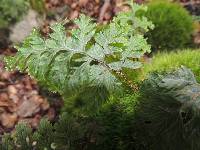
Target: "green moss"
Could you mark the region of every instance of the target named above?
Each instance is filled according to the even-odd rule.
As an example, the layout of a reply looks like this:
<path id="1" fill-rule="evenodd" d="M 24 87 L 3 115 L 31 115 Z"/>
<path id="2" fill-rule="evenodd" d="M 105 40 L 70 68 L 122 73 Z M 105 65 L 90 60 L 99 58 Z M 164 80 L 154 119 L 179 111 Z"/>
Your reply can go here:
<path id="1" fill-rule="evenodd" d="M 152 62 L 149 64 L 145 64 L 143 70 L 137 73 L 142 73 L 138 76 L 139 80 L 142 80 L 146 78 L 148 74 L 155 71 L 160 72 L 170 71 L 180 67 L 183 66 L 187 67 L 191 69 L 195 75 L 198 82 L 200 83 L 200 50 L 196 50 L 186 49 L 188 50 L 183 50 L 175 52 L 166 53 L 166 52 L 159 53 L 155 55 L 152 59 Z"/>
<path id="2" fill-rule="evenodd" d="M 136 149 L 137 145 L 137 143 L 134 135 L 135 131 L 134 124 L 134 118 L 136 107 L 138 103 L 138 101 L 139 93 L 136 93 L 132 94 L 125 94 L 124 97 L 120 98 L 114 97 L 110 98 L 110 99 L 107 104 L 104 104 L 104 105 L 100 112 L 94 118 L 94 119 L 97 123 L 99 127 L 97 134 L 97 140 L 95 148 L 100 150 L 105 149 L 112 149 L 121 150 L 132 149 Z"/>
<path id="3" fill-rule="evenodd" d="M 152 51 L 163 50 L 167 49 L 168 50 L 172 50 L 180 48 L 183 48 L 187 46 L 191 43 L 191 36 L 193 32 L 193 25 L 192 16 L 190 16 L 188 12 L 181 6 L 179 4 L 167 2 L 168 1 L 155 1 L 151 2 L 148 6 L 148 11 L 145 13 L 147 18 L 152 21 L 155 26 L 155 28 L 147 33 L 146 35 L 148 39 L 148 41 L 152 46 Z"/>

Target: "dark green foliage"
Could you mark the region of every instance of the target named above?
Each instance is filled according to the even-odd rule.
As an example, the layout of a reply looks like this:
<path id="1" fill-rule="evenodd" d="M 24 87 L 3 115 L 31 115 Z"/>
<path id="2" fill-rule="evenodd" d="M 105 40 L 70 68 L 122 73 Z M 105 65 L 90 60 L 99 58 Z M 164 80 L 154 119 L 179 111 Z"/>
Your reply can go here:
<path id="1" fill-rule="evenodd" d="M 77 114 L 79 113 L 90 114 L 93 112 L 97 112 L 100 108 L 104 101 L 105 102 L 109 97 L 109 92 L 103 87 L 90 87 L 92 88 L 88 88 L 74 96 L 69 98 L 64 101 L 64 106 L 62 107 L 62 111 L 64 112 L 66 111 L 70 113 Z M 89 93 L 90 94 L 85 94 L 85 93 Z M 92 94 L 91 92 L 92 90 Z"/>
<path id="2" fill-rule="evenodd" d="M 15 139 L 14 142 L 15 140 L 16 149 L 25 150 L 32 150 L 32 129 L 30 127 L 23 123 L 19 124 L 16 127 Z"/>
<path id="3" fill-rule="evenodd" d="M 139 95 L 135 94 L 131 95 L 125 95 L 124 98 L 119 98 L 113 97 L 110 101 L 109 103 L 105 104 L 101 111 L 100 112 L 95 118 L 99 126 L 99 130 L 97 136 L 97 140 L 96 144 L 95 149 L 100 150 L 104 149 L 105 150 L 126 150 L 130 149 L 133 150 L 140 146 L 137 144 L 135 136 L 135 130 L 133 126 L 134 124 L 134 118 L 135 108 L 137 104 L 137 99 Z"/>
<path id="4" fill-rule="evenodd" d="M 46 149 L 50 150 L 53 149 L 53 145 L 54 137 L 53 127 L 51 123 L 48 120 L 44 119 L 40 122 L 38 129 L 34 134 L 33 137 L 34 141 L 36 141 L 36 149 L 41 150 Z"/>
<path id="5" fill-rule="evenodd" d="M 9 134 L 5 133 L 2 138 L 2 141 L 0 146 L 0 150 L 33 150 L 33 143 L 32 134 L 32 130 L 29 126 L 24 123 L 21 123 L 16 126 L 16 130 L 12 135 L 11 133 Z"/>
<path id="6" fill-rule="evenodd" d="M 64 118 L 64 120 L 68 120 L 68 124 L 72 123 L 73 127 L 77 127 L 79 128 L 71 128 L 72 132 L 75 129 L 75 134 L 65 138 L 64 133 L 66 133 L 65 135 L 68 135 L 64 130 L 68 131 L 65 125 L 61 125 L 57 128 L 60 129 L 61 137 L 63 137 L 62 144 L 66 145 L 66 140 L 68 140 L 72 137 L 79 135 L 76 140 L 76 144 L 72 144 L 74 149 L 79 149 L 83 148 L 91 150 L 95 149 L 96 150 L 101 150 L 103 149 L 108 150 L 113 149 L 117 150 L 124 149 L 132 149 L 141 148 L 141 145 L 137 144 L 137 139 L 135 139 L 134 118 L 135 109 L 138 103 L 137 99 L 139 96 L 139 92 L 134 94 L 128 94 L 118 98 L 114 96 L 109 99 L 101 108 L 99 108 L 97 112 L 86 117 L 75 117 L 71 114 Z M 70 113 L 77 113 L 76 109 L 73 109 L 75 112 L 70 109 Z M 78 131 L 82 131 L 79 134 Z"/>
<path id="7" fill-rule="evenodd" d="M 147 12 L 145 13 L 147 18 L 151 20 L 154 23 L 155 27 L 154 29 L 146 34 L 146 37 L 148 37 L 148 41 L 152 46 L 152 51 L 162 50 L 164 49 L 171 50 L 179 48 L 182 48 L 187 46 L 187 44 L 191 42 L 191 36 L 193 32 L 193 25 L 192 16 L 190 16 L 188 12 L 181 6 L 177 4 L 164 1 L 156 1 L 156 2 L 149 3 Z"/>
<path id="8" fill-rule="evenodd" d="M 81 144 L 81 140 L 83 140 L 85 134 L 85 130 L 86 126 L 87 125 L 83 124 L 81 117 L 76 117 L 71 114 L 63 113 L 60 118 L 58 122 L 54 125 L 55 131 L 55 132 L 54 136 L 57 149 L 63 150 L 66 149 L 71 149 L 69 150 L 75 149 L 79 147 L 80 149 Z"/>
<path id="9" fill-rule="evenodd" d="M 0 0 L 0 28 L 8 27 L 10 25 L 14 23 L 15 23 L 20 20 L 27 11 L 29 7 L 29 3 L 28 0 Z"/>
<path id="10" fill-rule="evenodd" d="M 0 150 L 13 150 L 14 148 L 14 142 L 11 136 L 11 135 L 6 133 L 6 134 L 3 135 L 2 142 L 0 144 Z"/>
<path id="11" fill-rule="evenodd" d="M 192 72 L 186 68 L 182 68 L 166 75 L 160 75 L 155 73 L 150 76 L 148 80 L 144 81 L 144 83 L 141 89 L 142 93 L 140 99 L 139 98 L 140 103 L 138 107 L 136 118 L 137 124 L 137 131 L 139 135 L 141 141 L 145 141 L 149 149 L 158 150 L 195 150 L 200 149 L 200 145 L 199 141 L 200 137 L 200 109 L 199 105 L 200 99 L 200 85 L 196 81 Z"/>

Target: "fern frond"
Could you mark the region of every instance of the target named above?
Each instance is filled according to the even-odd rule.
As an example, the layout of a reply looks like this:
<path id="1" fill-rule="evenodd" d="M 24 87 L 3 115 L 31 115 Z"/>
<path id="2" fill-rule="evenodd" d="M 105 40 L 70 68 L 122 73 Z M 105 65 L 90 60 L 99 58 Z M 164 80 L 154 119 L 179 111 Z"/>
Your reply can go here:
<path id="1" fill-rule="evenodd" d="M 16 56 L 7 58 L 6 61 L 8 65 L 11 69 L 17 68 L 21 71 L 26 71 L 40 82 L 44 84 L 53 91 L 58 92 L 66 98 L 74 97 L 74 95 L 79 95 L 79 93 L 84 93 L 85 89 L 91 89 L 91 92 L 86 94 L 95 95 L 94 92 L 100 92 L 95 94 L 98 95 L 102 95 L 100 90 L 95 90 L 104 88 L 107 94 L 115 92 L 116 94 L 121 88 L 121 84 L 124 80 L 127 85 L 131 87 L 133 84 L 126 79 L 125 80 L 123 74 L 120 78 L 116 75 L 120 75 L 124 68 L 136 69 L 141 67 L 142 63 L 131 58 L 140 58 L 145 53 L 150 51 L 150 47 L 147 43 L 140 31 L 142 27 L 146 32 L 147 28 L 152 28 L 152 23 L 137 17 L 136 16 L 136 11 L 132 11 L 120 14 L 116 17 L 113 20 L 108 26 L 100 31 L 96 32 L 97 25 L 88 17 L 81 15 L 79 19 L 74 20 L 74 22 L 79 28 L 71 30 L 71 36 L 67 38 L 64 26 L 60 23 L 51 26 L 52 32 L 47 39 L 42 38 L 37 30 L 33 31 L 31 35 L 25 40 L 22 46 L 18 48 L 18 52 Z M 143 7 L 135 4 L 132 7 L 138 10 L 143 9 Z M 134 25 L 140 22 L 144 23 L 143 27 Z M 108 97 L 105 94 L 102 98 Z M 123 16 L 127 16 L 124 19 Z M 134 22 L 136 18 L 137 22 Z"/>

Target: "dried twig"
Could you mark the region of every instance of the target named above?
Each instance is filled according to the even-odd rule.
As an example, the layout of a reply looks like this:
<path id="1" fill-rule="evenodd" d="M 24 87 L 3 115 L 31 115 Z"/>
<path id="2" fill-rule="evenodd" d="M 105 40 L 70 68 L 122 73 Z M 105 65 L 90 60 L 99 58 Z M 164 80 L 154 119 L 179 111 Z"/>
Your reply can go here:
<path id="1" fill-rule="evenodd" d="M 110 0 L 105 0 L 103 5 L 100 11 L 100 16 L 99 14 L 98 22 L 102 22 L 104 18 L 106 12 L 110 6 L 111 4 L 110 5 Z"/>

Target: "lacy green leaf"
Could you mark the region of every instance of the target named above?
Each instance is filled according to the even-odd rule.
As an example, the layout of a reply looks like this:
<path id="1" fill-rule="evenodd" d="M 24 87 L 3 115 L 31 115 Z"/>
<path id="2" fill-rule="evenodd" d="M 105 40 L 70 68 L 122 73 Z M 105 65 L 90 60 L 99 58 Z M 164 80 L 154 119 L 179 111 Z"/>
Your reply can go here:
<path id="1" fill-rule="evenodd" d="M 65 99 L 70 99 L 70 97 L 78 97 L 90 88 L 91 92 L 84 94 L 94 95 L 98 92 L 96 95 L 101 95 L 100 97 L 104 98 L 113 93 L 117 93 L 122 87 L 122 82 L 116 75 L 116 71 L 123 70 L 123 68 L 128 68 L 134 70 L 141 67 L 142 63 L 132 58 L 141 58 L 145 53 L 150 52 L 150 47 L 143 36 L 141 29 L 145 30 L 152 28 L 152 23 L 143 18 L 136 17 L 136 10 L 144 9 L 142 5 L 132 4 L 130 12 L 123 12 L 116 16 L 108 26 L 99 31 L 95 30 L 99 27 L 94 23 L 92 19 L 82 14 L 79 18 L 73 20 L 77 27 L 77 28 L 70 31 L 70 36 L 67 36 L 63 23 L 57 23 L 51 26 L 52 31 L 47 38 L 41 36 L 38 30 L 35 29 L 29 37 L 23 42 L 22 46 L 17 47 L 18 51 L 17 56 L 5 58 L 9 69 L 18 69 L 23 72 L 26 71 L 34 78 L 47 87 L 52 91 L 60 93 Z M 86 96 L 90 98 L 92 96 Z M 103 95 L 102 94 L 109 94 L 107 95 Z"/>

